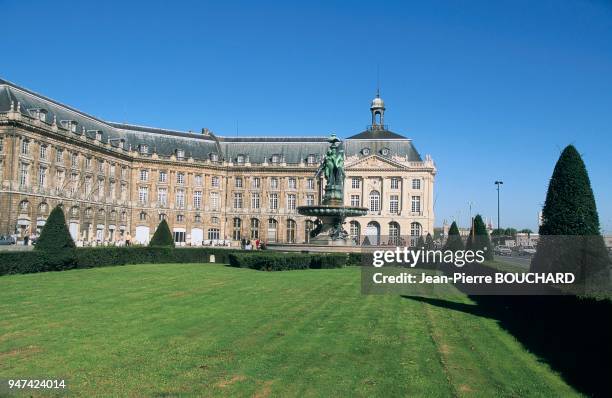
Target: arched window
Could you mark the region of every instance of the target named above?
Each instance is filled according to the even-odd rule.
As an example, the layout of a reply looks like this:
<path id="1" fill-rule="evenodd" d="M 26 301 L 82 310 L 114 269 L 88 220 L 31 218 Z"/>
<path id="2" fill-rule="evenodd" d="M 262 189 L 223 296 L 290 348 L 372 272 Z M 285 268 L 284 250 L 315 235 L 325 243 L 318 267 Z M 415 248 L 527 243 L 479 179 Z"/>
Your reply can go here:
<path id="1" fill-rule="evenodd" d="M 139 220 L 142 221 L 146 221 L 147 219 L 147 213 L 145 212 L 141 212 L 139 215 Z"/>
<path id="2" fill-rule="evenodd" d="M 364 245 L 380 245 L 380 227 L 379 223 L 375 221 L 372 221 L 367 224 L 365 232 Z"/>
<path id="3" fill-rule="evenodd" d="M 46 202 L 43 202 L 39 204 L 39 213 L 42 214 L 46 214 L 48 209 L 48 206 Z"/>
<path id="4" fill-rule="evenodd" d="M 417 245 L 418 239 L 421 236 L 422 230 L 421 224 L 417 222 L 413 222 L 410 226 L 411 244 L 413 246 Z"/>
<path id="5" fill-rule="evenodd" d="M 295 243 L 296 239 L 296 222 L 293 220 L 289 219 L 288 221 L 287 219 L 287 243 Z"/>
<path id="6" fill-rule="evenodd" d="M 127 212 L 125 211 L 124 210 L 121 214 L 121 221 L 126 221 L 127 219 Z"/>
<path id="7" fill-rule="evenodd" d="M 105 215 L 105 210 L 102 208 L 101 207 L 98 211 L 98 218 L 99 218 L 103 219 Z"/>
<path id="8" fill-rule="evenodd" d="M 29 207 L 29 202 L 26 200 L 22 200 L 19 204 L 19 209 L 23 212 L 27 212 Z"/>
<path id="9" fill-rule="evenodd" d="M 259 239 L 259 232 L 260 222 L 257 218 L 252 218 L 250 222 L 250 238 L 253 239 Z"/>
<path id="10" fill-rule="evenodd" d="M 110 213 L 110 218 L 113 220 L 115 220 L 117 216 L 117 212 L 114 210 L 113 209 Z"/>
<path id="11" fill-rule="evenodd" d="M 374 190 L 372 191 L 371 191 L 369 195 L 370 207 L 370 211 L 375 212 L 380 212 L 381 207 L 380 206 L 380 194 L 378 191 Z"/>
<path id="12" fill-rule="evenodd" d="M 166 219 L 167 217 L 165 213 L 160 213 L 158 217 L 158 218 L 160 222 Z"/>
<path id="13" fill-rule="evenodd" d="M 390 222 L 389 225 L 389 244 L 398 246 L 400 242 L 400 225 L 396 222 Z"/>
<path id="14" fill-rule="evenodd" d="M 73 206 L 70 211 L 72 216 L 75 217 L 77 217 L 79 212 L 79 210 L 78 206 Z"/>
<path id="15" fill-rule="evenodd" d="M 278 224 L 276 220 L 274 219 L 269 219 L 268 224 L 268 242 L 276 242 L 277 240 L 277 228 Z"/>
<path id="16" fill-rule="evenodd" d="M 311 232 L 315 229 L 314 224 L 315 223 L 311 220 L 306 220 L 305 225 L 305 240 L 307 244 L 310 240 L 311 236 L 310 237 Z"/>
<path id="17" fill-rule="evenodd" d="M 359 222 L 355 221 L 351 221 L 349 227 L 349 234 L 350 238 L 357 244 L 360 244 L 360 226 Z"/>
<path id="18" fill-rule="evenodd" d="M 241 238 L 241 219 L 239 218 L 234 218 L 233 221 L 232 240 L 240 240 Z"/>
<path id="19" fill-rule="evenodd" d="M 219 218 L 217 217 L 211 217 L 211 224 L 216 225 L 220 224 L 219 223 Z"/>
<path id="20" fill-rule="evenodd" d="M 92 208 L 89 207 L 85 209 L 85 216 L 87 217 L 91 217 L 93 212 L 92 213 Z"/>

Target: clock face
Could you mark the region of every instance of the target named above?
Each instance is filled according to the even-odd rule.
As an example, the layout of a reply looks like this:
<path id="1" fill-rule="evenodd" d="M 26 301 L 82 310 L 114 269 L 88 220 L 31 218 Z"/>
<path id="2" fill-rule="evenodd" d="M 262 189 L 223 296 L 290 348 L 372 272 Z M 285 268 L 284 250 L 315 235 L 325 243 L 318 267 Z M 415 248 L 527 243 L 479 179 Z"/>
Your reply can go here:
<path id="1" fill-rule="evenodd" d="M 362 153 L 364 156 L 368 156 L 370 153 L 370 149 L 368 148 L 364 148 L 362 149 Z"/>

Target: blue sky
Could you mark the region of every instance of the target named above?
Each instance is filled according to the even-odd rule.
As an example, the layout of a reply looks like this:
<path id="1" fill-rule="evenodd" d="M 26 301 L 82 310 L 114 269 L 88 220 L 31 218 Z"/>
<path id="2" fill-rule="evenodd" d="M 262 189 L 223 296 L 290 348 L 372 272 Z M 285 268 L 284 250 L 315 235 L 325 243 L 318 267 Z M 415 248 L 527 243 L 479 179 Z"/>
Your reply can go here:
<path id="1" fill-rule="evenodd" d="M 556 159 L 564 146 L 573 143 L 581 153 L 589 171 L 604 231 L 612 233 L 612 193 L 610 155 L 612 145 L 612 4 L 604 0 L 526 1 L 313 2 L 180 2 L 80 2 L 0 0 L 3 15 L 1 77 L 108 120 L 195 131 L 207 126 L 220 135 L 325 135 L 334 130 L 343 138 L 362 131 L 369 120 L 369 102 L 375 94 L 377 68 L 380 72 L 381 92 L 387 106 L 385 119 L 392 129 L 411 138 L 422 155 L 431 154 L 438 167 L 435 202 L 436 224 L 455 218 L 468 225 L 468 202 L 474 202 L 473 211 L 496 219 L 495 179 L 502 179 L 502 226 L 537 228 L 537 218 Z"/>

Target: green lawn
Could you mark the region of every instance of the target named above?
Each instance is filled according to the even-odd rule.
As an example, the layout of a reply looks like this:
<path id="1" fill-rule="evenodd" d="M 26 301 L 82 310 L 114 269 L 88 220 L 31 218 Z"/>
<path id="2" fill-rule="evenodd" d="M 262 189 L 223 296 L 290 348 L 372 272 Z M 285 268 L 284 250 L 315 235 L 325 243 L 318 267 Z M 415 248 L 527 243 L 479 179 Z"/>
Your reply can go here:
<path id="1" fill-rule="evenodd" d="M 0 277 L 0 378 L 67 377 L 70 393 L 79 396 L 365 396 L 369 397 L 418 396 L 496 396 L 572 396 L 579 395 L 556 374 L 526 350 L 494 320 L 393 295 L 365 296 L 361 294 L 359 268 L 278 272 L 265 272 L 203 264 L 179 265 L 139 265 Z M 456 301 L 471 304 L 466 296 Z"/>

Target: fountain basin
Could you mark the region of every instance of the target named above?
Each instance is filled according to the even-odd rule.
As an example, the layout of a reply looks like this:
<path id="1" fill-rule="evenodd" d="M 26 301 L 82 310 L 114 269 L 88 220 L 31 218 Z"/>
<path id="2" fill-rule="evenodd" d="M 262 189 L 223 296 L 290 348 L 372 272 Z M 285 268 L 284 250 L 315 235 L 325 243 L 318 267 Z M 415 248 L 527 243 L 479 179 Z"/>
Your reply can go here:
<path id="1" fill-rule="evenodd" d="M 363 216 L 367 214 L 368 209 L 364 207 L 341 206 L 329 205 L 315 205 L 313 206 L 299 206 L 297 209 L 299 214 L 307 216 L 318 217 L 352 217 Z"/>

